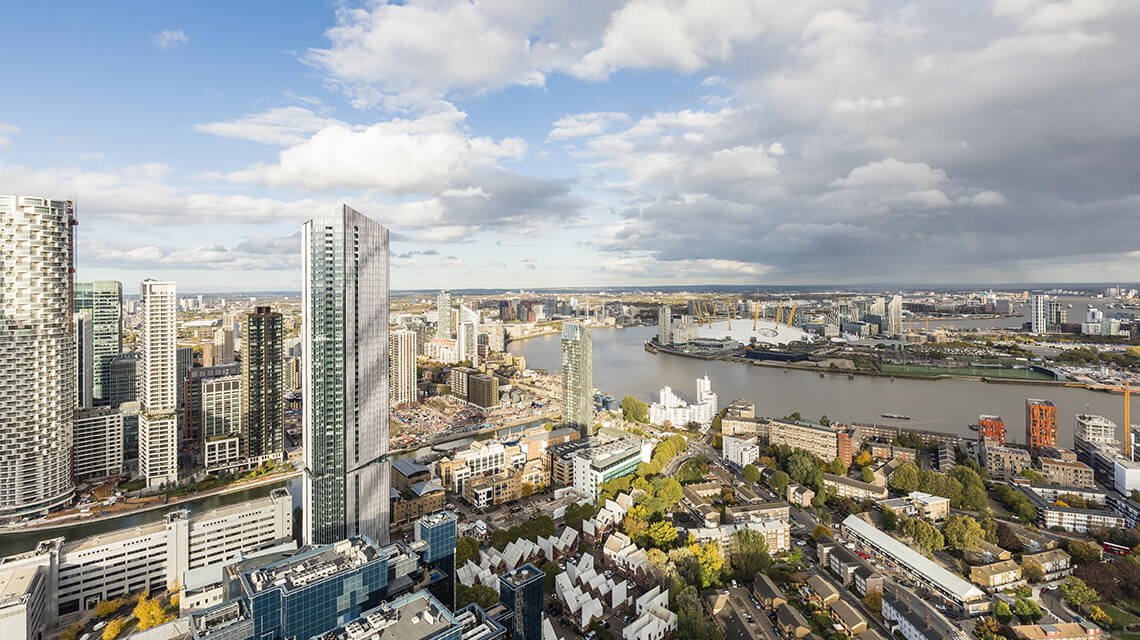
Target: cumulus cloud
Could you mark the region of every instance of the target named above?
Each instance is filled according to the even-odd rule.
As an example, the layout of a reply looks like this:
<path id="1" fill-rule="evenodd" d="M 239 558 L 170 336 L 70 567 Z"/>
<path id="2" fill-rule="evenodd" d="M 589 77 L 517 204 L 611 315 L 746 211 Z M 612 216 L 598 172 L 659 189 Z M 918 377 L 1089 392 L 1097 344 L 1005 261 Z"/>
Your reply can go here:
<path id="1" fill-rule="evenodd" d="M 275 108 L 256 114 L 249 114 L 235 121 L 198 124 L 193 127 L 198 131 L 224 137 L 247 140 L 267 144 L 286 146 L 298 145 L 306 141 L 310 135 L 330 126 L 346 126 L 340 121 L 319 115 L 303 107 L 291 106 Z"/>
<path id="2" fill-rule="evenodd" d="M 154 44 L 158 47 L 164 49 L 171 49 L 182 45 L 188 43 L 188 38 L 182 30 L 164 30 L 159 33 L 154 35 L 152 39 Z"/>
<path id="3" fill-rule="evenodd" d="M 609 129 L 610 125 L 617 122 L 627 122 L 629 118 L 628 114 L 617 112 L 594 112 L 570 115 L 562 118 L 554 123 L 553 128 L 547 137 L 547 141 L 556 141 L 587 136 L 594 136 L 600 134 Z"/>
<path id="4" fill-rule="evenodd" d="M 9 136 L 20 133 L 20 128 L 14 125 L 8 124 L 0 120 L 0 148 L 4 148 L 10 145 L 11 141 Z"/>

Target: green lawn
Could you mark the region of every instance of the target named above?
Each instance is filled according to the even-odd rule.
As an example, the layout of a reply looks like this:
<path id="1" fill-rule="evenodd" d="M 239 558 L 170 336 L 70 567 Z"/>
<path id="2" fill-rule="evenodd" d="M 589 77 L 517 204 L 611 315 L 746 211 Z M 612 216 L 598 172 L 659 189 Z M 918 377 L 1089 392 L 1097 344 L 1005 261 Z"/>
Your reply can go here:
<path id="1" fill-rule="evenodd" d="M 1035 371 L 1020 369 L 972 368 L 955 368 L 913 365 L 883 364 L 881 368 L 883 373 L 892 373 L 904 375 L 932 376 L 945 375 L 953 375 L 1032 380 L 1052 380 L 1052 377 Z"/>
<path id="2" fill-rule="evenodd" d="M 1110 604 L 1103 603 L 1097 605 L 1108 615 L 1113 619 L 1113 628 L 1118 629 L 1130 624 L 1140 623 L 1140 618 L 1128 611 L 1126 611 Z"/>

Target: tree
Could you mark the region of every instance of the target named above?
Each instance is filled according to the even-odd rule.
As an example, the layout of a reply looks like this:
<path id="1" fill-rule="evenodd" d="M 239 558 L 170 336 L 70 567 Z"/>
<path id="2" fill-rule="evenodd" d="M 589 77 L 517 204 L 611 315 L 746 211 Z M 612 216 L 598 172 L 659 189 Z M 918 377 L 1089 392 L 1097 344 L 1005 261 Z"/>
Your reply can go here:
<path id="1" fill-rule="evenodd" d="M 919 486 L 918 469 L 912 462 L 907 462 L 903 464 L 891 475 L 889 484 L 891 488 L 897 491 L 909 493 L 918 490 Z"/>
<path id="2" fill-rule="evenodd" d="M 895 511 L 892 509 L 884 507 L 880 519 L 880 528 L 885 532 L 892 532 L 897 528 L 898 522 L 898 517 Z"/>
<path id="3" fill-rule="evenodd" d="M 457 568 L 466 565 L 467 561 L 479 562 L 480 552 L 480 543 L 477 539 L 466 536 L 458 538 L 456 545 L 455 562 Z"/>
<path id="4" fill-rule="evenodd" d="M 1113 623 L 1113 619 L 1099 607 L 1095 605 L 1091 605 L 1089 612 L 1089 616 L 1092 621 L 1101 626 L 1107 628 L 1111 627 Z"/>
<path id="5" fill-rule="evenodd" d="M 839 458 L 837 457 L 829 463 L 829 471 L 834 475 L 845 476 L 847 472 L 847 465 Z"/>
<path id="6" fill-rule="evenodd" d="M 648 422 L 648 405 L 633 396 L 627 395 L 621 400 L 621 407 L 624 419 L 628 421 L 642 423 Z"/>
<path id="7" fill-rule="evenodd" d="M 596 512 L 596 507 L 592 504 L 587 503 L 582 505 L 574 504 L 568 506 L 565 511 L 564 520 L 565 525 L 570 528 L 581 531 L 583 520 L 593 518 Z"/>
<path id="8" fill-rule="evenodd" d="M 866 467 L 872 464 L 873 458 L 868 450 L 864 449 L 854 458 L 854 465 L 861 468 Z"/>
<path id="9" fill-rule="evenodd" d="M 784 421 L 796 422 L 802 419 L 801 415 L 798 411 L 788 415 L 783 418 Z"/>
<path id="10" fill-rule="evenodd" d="M 562 571 L 557 564 L 551 560 L 547 560 L 541 565 L 540 569 L 544 572 L 544 589 L 548 592 L 553 593 L 555 584 L 555 578 Z"/>
<path id="11" fill-rule="evenodd" d="M 943 526 L 942 531 L 946 546 L 959 551 L 963 551 L 975 548 L 984 537 L 984 532 L 981 526 L 975 519 L 959 514 L 950 514 Z"/>
<path id="12" fill-rule="evenodd" d="M 678 538 L 678 534 L 676 529 L 673 524 L 664 520 L 652 523 L 649 527 L 647 533 L 650 542 L 653 547 L 663 549 L 671 548 Z"/>
<path id="13" fill-rule="evenodd" d="M 1003 624 L 1008 623 L 1012 618 L 1012 612 L 1008 604 L 1003 601 L 998 600 L 993 609 L 994 616 Z"/>
<path id="14" fill-rule="evenodd" d="M 828 426 L 832 423 L 831 422 L 829 418 L 826 414 L 823 414 L 820 419 L 819 423 L 824 426 Z"/>
<path id="15" fill-rule="evenodd" d="M 817 524 L 813 529 L 810 535 L 813 540 L 818 540 L 822 537 L 830 537 L 831 533 L 829 529 L 823 525 Z"/>
<path id="16" fill-rule="evenodd" d="M 1060 586 L 1060 590 L 1063 597 L 1068 604 L 1073 607 L 1079 607 L 1084 604 L 1098 601 L 1101 599 L 1099 594 L 1092 588 L 1087 585 L 1082 579 L 1074 576 L 1069 576 Z"/>
<path id="17" fill-rule="evenodd" d="M 161 603 L 156 599 L 151 598 L 144 594 L 139 600 L 132 612 L 133 616 L 138 619 L 138 630 L 144 630 L 151 629 L 164 623 L 167 619 L 164 613 Z"/>
<path id="18" fill-rule="evenodd" d="M 1038 564 L 1024 563 L 1022 566 L 1023 577 L 1028 581 L 1032 583 L 1040 582 L 1044 580 L 1044 573 Z"/>
<path id="19" fill-rule="evenodd" d="M 796 450 L 788 458 L 786 468 L 788 476 L 793 480 L 818 492 L 822 479 L 822 472 L 811 454 L 802 450 Z"/>
<path id="20" fill-rule="evenodd" d="M 713 540 L 702 545 L 692 544 L 690 548 L 699 561 L 700 571 L 700 583 L 702 589 L 720 584 L 724 567 L 724 559 L 721 553 L 719 542 Z"/>
<path id="21" fill-rule="evenodd" d="M 1013 612 L 1025 624 L 1031 623 L 1039 619 L 1043 616 L 1043 612 L 1037 604 L 1025 598 L 1020 598 L 1014 603 Z"/>
<path id="22" fill-rule="evenodd" d="M 492 547 L 501 552 L 512 540 L 509 530 L 497 529 L 492 532 L 490 542 Z"/>
<path id="23" fill-rule="evenodd" d="M 778 497 L 785 495 L 786 489 L 790 479 L 788 474 L 783 471 L 777 471 L 771 475 L 768 482 L 769 486 Z"/>
<path id="24" fill-rule="evenodd" d="M 730 564 L 737 579 L 743 581 L 751 581 L 757 573 L 765 572 L 770 565 L 770 561 L 765 536 L 757 531 L 747 529 L 738 531 L 733 534 L 733 546 L 730 556 Z"/>
<path id="25" fill-rule="evenodd" d="M 535 491 L 535 487 L 532 483 L 528 482 L 524 482 L 521 486 L 521 493 L 522 497 L 527 497 L 532 496 Z"/>
<path id="26" fill-rule="evenodd" d="M 127 620 L 124 616 L 113 620 L 103 629 L 102 640 L 115 640 L 123 630 L 126 624 Z"/>
<path id="27" fill-rule="evenodd" d="M 747 464 L 744 468 L 742 473 L 744 480 L 750 483 L 756 483 L 762 478 L 759 469 L 753 464 Z"/>
<path id="28" fill-rule="evenodd" d="M 478 604 L 482 609 L 489 609 L 499 602 L 499 593 L 493 588 L 478 584 L 470 587 L 456 582 L 456 610 L 460 609 L 472 603 Z"/>
<path id="29" fill-rule="evenodd" d="M 881 612 L 882 604 L 882 595 L 881 591 L 872 591 L 866 595 L 863 600 L 867 607 L 872 611 L 877 613 Z"/>
<path id="30" fill-rule="evenodd" d="M 1013 553 L 1022 552 L 1023 546 L 1020 540 L 1012 529 L 1006 524 L 1002 522 L 998 522 L 996 532 L 998 546 Z"/>
<path id="31" fill-rule="evenodd" d="M 1070 539 L 1066 539 L 1065 544 L 1065 549 L 1070 555 L 1075 564 L 1082 564 L 1101 561 L 1102 553 L 1098 547 L 1076 540 Z"/>
<path id="32" fill-rule="evenodd" d="M 863 482 L 868 483 L 873 483 L 875 479 L 875 475 L 872 469 L 868 466 L 864 466 L 861 471 L 861 478 Z"/>
<path id="33" fill-rule="evenodd" d="M 1004 640 L 1005 636 L 1001 632 L 1001 627 L 995 619 L 986 617 L 979 619 L 974 627 L 975 636 L 980 640 Z M 1005 609 L 1009 609 L 1008 604 Z"/>
<path id="34" fill-rule="evenodd" d="M 113 599 L 111 600 L 104 600 L 99 602 L 94 609 L 94 614 L 100 618 L 105 618 L 115 613 L 122 606 L 123 602 L 118 599 Z"/>

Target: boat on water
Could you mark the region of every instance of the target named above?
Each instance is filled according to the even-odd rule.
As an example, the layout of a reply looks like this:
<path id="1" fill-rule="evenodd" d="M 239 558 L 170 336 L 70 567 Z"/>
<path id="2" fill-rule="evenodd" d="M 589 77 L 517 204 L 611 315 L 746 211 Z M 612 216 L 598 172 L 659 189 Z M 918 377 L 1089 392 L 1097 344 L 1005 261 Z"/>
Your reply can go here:
<path id="1" fill-rule="evenodd" d="M 969 429 L 973 431 L 978 431 L 979 429 L 979 424 L 971 424 L 967 426 L 969 427 Z"/>
<path id="2" fill-rule="evenodd" d="M 882 413 L 881 416 L 885 418 L 888 418 L 902 420 L 911 420 L 911 416 L 907 415 L 888 413 Z"/>

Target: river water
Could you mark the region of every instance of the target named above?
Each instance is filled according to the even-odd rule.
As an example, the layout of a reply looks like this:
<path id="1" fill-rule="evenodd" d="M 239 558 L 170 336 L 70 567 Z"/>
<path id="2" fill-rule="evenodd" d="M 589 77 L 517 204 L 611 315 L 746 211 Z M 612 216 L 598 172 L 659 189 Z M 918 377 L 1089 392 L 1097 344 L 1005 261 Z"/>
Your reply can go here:
<path id="1" fill-rule="evenodd" d="M 643 350 L 644 341 L 656 334 L 656 327 L 635 327 L 624 329 L 593 329 L 593 363 L 594 385 L 601 391 L 613 394 L 618 399 L 629 394 L 649 403 L 656 400 L 661 387 L 668 385 L 690 399 L 696 393 L 696 378 L 708 374 L 722 406 L 739 397 L 755 402 L 757 415 L 777 418 L 798 411 L 804 418 L 814 420 L 825 414 L 833 421 L 875 422 L 975 436 L 968 426 L 981 414 L 1001 414 L 1007 423 L 1007 440 L 1024 443 L 1024 402 L 1027 397 L 1050 399 L 1058 406 L 1058 436 L 1060 445 L 1071 448 L 1075 413 L 1094 412 L 1123 425 L 1123 396 L 1074 388 L 952 380 L 908 379 L 826 373 L 822 379 L 818 372 L 766 367 L 716 360 L 701 360 Z M 546 336 L 510 343 L 509 352 L 526 357 L 526 366 L 558 372 L 560 368 L 560 336 Z M 912 416 L 911 421 L 881 418 L 882 412 Z"/>

